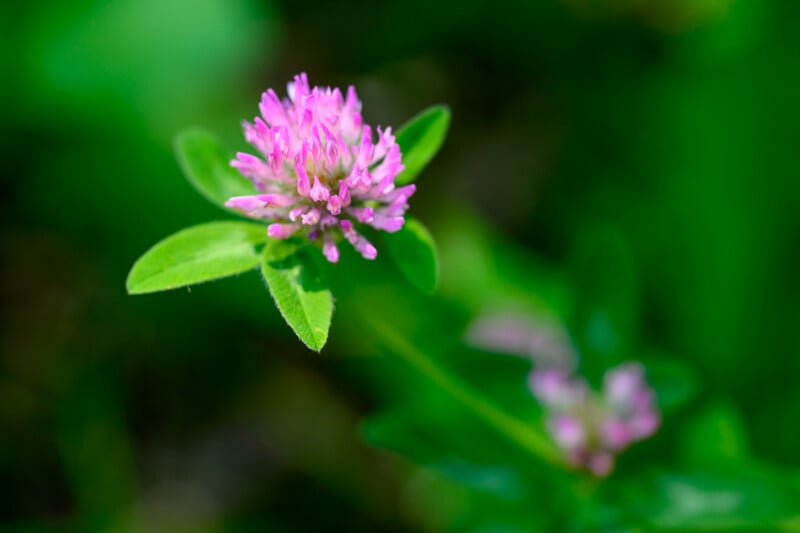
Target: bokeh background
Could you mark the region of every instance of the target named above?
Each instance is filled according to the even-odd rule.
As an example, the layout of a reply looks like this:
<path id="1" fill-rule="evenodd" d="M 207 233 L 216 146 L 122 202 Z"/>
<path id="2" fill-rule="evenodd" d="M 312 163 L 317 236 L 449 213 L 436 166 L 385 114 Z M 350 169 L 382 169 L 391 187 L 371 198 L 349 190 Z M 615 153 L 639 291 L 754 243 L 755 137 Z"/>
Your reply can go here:
<path id="1" fill-rule="evenodd" d="M 393 398 L 415 395 L 412 379 L 405 380 L 342 303 L 335 316 L 330 345 L 320 355 L 306 351 L 282 321 L 256 273 L 165 294 L 129 298 L 123 285 L 131 263 L 155 241 L 185 226 L 227 217 L 193 191 L 181 175 L 170 146 L 176 132 L 196 124 L 216 131 L 232 149 L 244 149 L 239 120 L 255 116 L 260 93 L 305 70 L 314 85 L 357 85 L 369 124 L 399 125 L 427 105 L 446 102 L 452 109 L 451 132 L 441 152 L 420 179 L 411 211 L 431 228 L 441 247 L 442 289 L 428 300 L 399 277 L 365 278 L 353 294 L 393 317 L 398 329 L 431 348 L 458 342 L 468 322 L 501 294 L 531 300 L 566 288 L 610 308 L 611 325 L 572 306 L 571 332 L 600 327 L 599 365 L 608 341 L 627 359 L 646 346 L 690 365 L 698 373 L 696 403 L 722 413 L 722 444 L 711 451 L 686 450 L 678 429 L 639 452 L 639 462 L 756 458 L 788 473 L 800 467 L 800 312 L 800 178 L 800 3 L 795 0 L 549 0 L 443 1 L 72 0 L 59 2 L 4 2 L 0 8 L 0 143 L 4 170 L 0 179 L 0 492 L 0 531 L 452 531 L 471 506 L 468 493 L 440 476 L 363 442 L 358 423 Z M 495 367 L 487 358 L 479 370 L 489 380 Z"/>

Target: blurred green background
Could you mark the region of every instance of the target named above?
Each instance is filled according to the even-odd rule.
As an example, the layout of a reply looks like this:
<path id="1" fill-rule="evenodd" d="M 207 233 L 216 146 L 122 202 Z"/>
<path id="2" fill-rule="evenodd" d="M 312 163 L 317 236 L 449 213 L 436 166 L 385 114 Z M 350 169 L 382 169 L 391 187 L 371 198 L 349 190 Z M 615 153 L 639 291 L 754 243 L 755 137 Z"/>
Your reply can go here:
<path id="1" fill-rule="evenodd" d="M 0 9 L 0 137 L 4 166 L 0 183 L 0 337 L 0 531 L 408 531 L 452 531 L 474 507 L 464 489 L 394 454 L 370 447 L 358 434 L 360 419 L 395 400 L 417 394 L 346 310 L 358 300 L 391 317 L 398 331 L 434 352 L 458 345 L 465 326 L 482 308 L 512 300 L 559 302 L 587 366 L 604 366 L 653 348 L 696 369 L 699 392 L 694 401 L 725 427 L 707 438 L 711 450 L 688 449 L 683 435 L 704 424 L 689 408 L 666 422 L 661 437 L 634 455 L 639 464 L 703 463 L 756 457 L 799 482 L 800 408 L 800 283 L 800 151 L 800 3 L 795 0 L 680 0 L 444 1 L 73 0 L 60 2 L 3 3 Z M 449 136 L 441 153 L 421 177 L 410 211 L 429 225 L 441 246 L 443 283 L 439 295 L 428 300 L 398 276 L 381 277 L 363 265 L 363 283 L 336 310 L 330 345 L 319 355 L 306 351 L 282 321 L 256 273 L 181 291 L 142 297 L 126 297 L 123 283 L 133 261 L 157 240 L 185 226 L 227 217 L 195 193 L 181 175 L 172 153 L 172 137 L 185 126 L 202 125 L 219 133 L 233 149 L 244 149 L 239 121 L 254 117 L 261 92 L 271 86 L 283 95 L 286 80 L 304 70 L 314 85 L 358 86 L 367 123 L 397 126 L 427 105 L 446 102 L 454 112 Z M 503 380 L 499 365 L 482 358 L 474 365 L 487 381 Z"/>

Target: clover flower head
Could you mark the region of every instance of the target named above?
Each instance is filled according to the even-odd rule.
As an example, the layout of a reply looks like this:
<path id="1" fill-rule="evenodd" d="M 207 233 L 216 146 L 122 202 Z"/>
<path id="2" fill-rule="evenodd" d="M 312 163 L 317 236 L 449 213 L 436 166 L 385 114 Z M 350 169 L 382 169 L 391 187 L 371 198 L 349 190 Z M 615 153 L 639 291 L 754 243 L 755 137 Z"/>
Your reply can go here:
<path id="1" fill-rule="evenodd" d="M 347 240 L 365 259 L 375 259 L 378 250 L 357 230 L 361 224 L 383 231 L 396 232 L 403 227 L 409 198 L 415 191 L 414 184 L 395 188 L 395 178 L 404 169 L 401 151 L 390 128 L 377 128 L 375 138 L 372 128 L 363 122 L 360 101 L 353 86 L 349 86 L 345 95 L 337 88 L 310 87 L 306 73 L 294 77 L 287 87 L 288 97 L 281 100 L 271 88 L 262 94 L 260 114 L 252 123 L 243 122 L 245 138 L 259 154 L 238 153 L 231 165 L 252 181 L 258 194 L 230 198 L 225 205 L 250 217 L 270 221 L 267 230 L 269 237 L 284 239 L 297 235 L 319 243 L 328 261 L 336 263 L 339 258 L 338 241 Z"/>
<path id="2" fill-rule="evenodd" d="M 534 370 L 529 378 L 529 388 L 545 409 L 548 429 L 557 445 L 563 450 L 572 466 L 586 468 L 598 477 L 607 476 L 613 469 L 616 455 L 635 442 L 646 438 L 655 433 L 660 424 L 660 415 L 655 404 L 654 393 L 645 380 L 643 368 L 637 363 L 628 363 L 605 372 L 602 392 L 598 393 L 591 391 L 585 379 L 557 369 Z"/>

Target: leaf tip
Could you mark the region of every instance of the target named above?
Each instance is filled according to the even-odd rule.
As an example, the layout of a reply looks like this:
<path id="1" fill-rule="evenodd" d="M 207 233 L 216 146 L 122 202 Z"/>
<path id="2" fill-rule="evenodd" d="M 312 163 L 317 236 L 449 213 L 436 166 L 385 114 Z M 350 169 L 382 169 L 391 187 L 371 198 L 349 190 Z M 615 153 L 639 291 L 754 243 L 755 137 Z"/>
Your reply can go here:
<path id="1" fill-rule="evenodd" d="M 143 287 L 139 284 L 132 283 L 128 282 L 130 283 L 126 283 L 126 291 L 129 296 L 134 296 L 152 293 L 172 289 L 172 287 L 168 287 L 163 289 L 155 289 Z"/>
<path id="2" fill-rule="evenodd" d="M 295 333 L 304 345 L 312 351 L 318 354 L 322 351 L 327 342 L 327 332 L 325 332 L 324 336 L 320 339 L 315 338 L 311 339 L 306 339 L 300 336 L 300 335 L 294 327 L 294 326 L 290 324 Z"/>
<path id="3" fill-rule="evenodd" d="M 134 264 L 126 279 L 125 284 L 126 293 L 129 295 L 136 295 L 141 293 L 136 289 L 136 285 L 134 279 L 136 268 L 136 264 Z"/>

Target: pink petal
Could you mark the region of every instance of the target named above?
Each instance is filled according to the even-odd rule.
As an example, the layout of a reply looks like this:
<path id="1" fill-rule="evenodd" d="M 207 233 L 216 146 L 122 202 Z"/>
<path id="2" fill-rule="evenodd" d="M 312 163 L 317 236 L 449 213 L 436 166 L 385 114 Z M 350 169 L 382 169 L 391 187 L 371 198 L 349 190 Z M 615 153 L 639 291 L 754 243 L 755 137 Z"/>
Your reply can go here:
<path id="1" fill-rule="evenodd" d="M 311 188 L 309 194 L 312 200 L 317 201 L 326 201 L 330 196 L 330 191 L 323 185 L 321 183 L 318 177 L 315 176 L 314 180 L 314 184 Z"/>
<path id="2" fill-rule="evenodd" d="M 351 207 L 347 209 L 347 213 L 354 217 L 360 222 L 370 224 L 374 219 L 374 209 L 371 207 Z"/>
<path id="3" fill-rule="evenodd" d="M 399 231 L 403 227 L 405 220 L 403 216 L 393 217 L 388 217 L 380 215 L 376 215 L 371 225 L 377 229 L 392 233 Z"/>
<path id="4" fill-rule="evenodd" d="M 268 236 L 273 238 L 280 239 L 284 239 L 288 238 L 294 234 L 301 227 L 297 224 L 289 224 L 275 223 L 268 225 L 267 230 Z"/>
<path id="5" fill-rule="evenodd" d="M 323 245 L 323 252 L 328 261 L 332 263 L 337 263 L 339 259 L 339 249 L 330 237 L 326 235 Z"/>
<path id="6" fill-rule="evenodd" d="M 287 124 L 289 121 L 283 104 L 278 97 L 274 90 L 270 89 L 263 93 L 260 105 L 260 112 L 265 121 L 272 127 Z"/>

